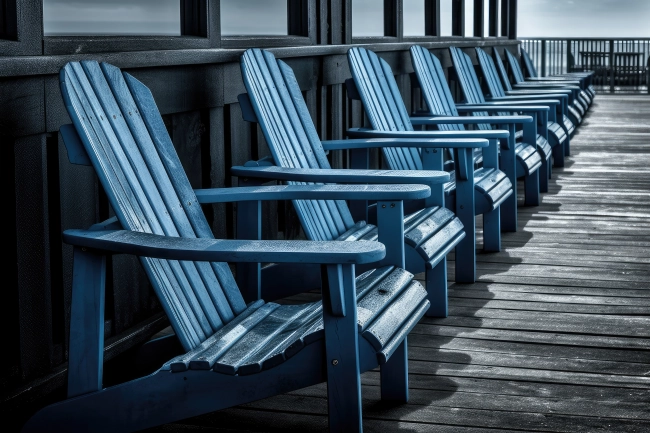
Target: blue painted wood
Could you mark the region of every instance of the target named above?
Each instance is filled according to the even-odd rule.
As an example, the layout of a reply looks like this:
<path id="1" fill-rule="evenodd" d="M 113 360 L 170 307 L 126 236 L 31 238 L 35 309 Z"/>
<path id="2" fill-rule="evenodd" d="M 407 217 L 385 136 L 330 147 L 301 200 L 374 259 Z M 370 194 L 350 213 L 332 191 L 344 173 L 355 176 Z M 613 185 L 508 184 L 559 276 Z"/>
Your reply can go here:
<path id="1" fill-rule="evenodd" d="M 105 256 L 89 252 L 86 248 L 74 247 L 74 263 L 71 306 L 69 355 L 68 360 L 68 397 L 73 397 L 100 390 L 102 386 L 104 344 L 104 316 L 106 268 Z"/>
<path id="2" fill-rule="evenodd" d="M 592 98 L 585 90 L 586 84 L 584 81 L 576 80 L 575 78 L 555 77 L 542 77 L 544 78 L 532 77 L 524 78 L 523 72 L 517 58 L 509 51 L 505 50 L 507 59 L 514 77 L 516 85 L 515 87 L 519 87 L 531 85 L 536 86 L 544 86 L 548 88 L 572 88 L 576 90 L 575 96 L 580 99 L 587 109 L 592 102 Z"/>
<path id="3" fill-rule="evenodd" d="M 393 401 L 402 403 L 406 403 L 409 399 L 408 380 L 408 348 L 407 340 L 405 337 L 390 356 L 390 360 L 380 367 L 380 389 L 382 401 Z"/>
<path id="4" fill-rule="evenodd" d="M 357 329 L 357 308 L 348 308 L 345 315 L 340 315 L 328 307 L 334 305 L 333 298 L 337 294 L 330 290 L 323 290 L 323 301 L 323 319 L 325 335 L 326 366 L 328 381 L 328 399 L 329 427 L 331 431 L 362 431 L 361 408 L 361 392 L 359 354 L 359 346 Z M 342 302 L 349 305 L 355 305 L 355 292 L 354 265 L 338 265 L 329 267 L 328 271 L 323 274 L 328 276 L 329 284 L 324 286 L 341 288 Z"/>
<path id="5" fill-rule="evenodd" d="M 318 139 L 315 129 L 292 70 L 282 61 L 276 61 L 271 54 L 260 50 L 248 50 L 242 57 L 242 74 L 257 118 L 274 155 L 274 159 L 280 167 L 271 169 L 255 169 L 255 174 L 236 166 L 231 172 L 243 176 L 256 176 L 263 171 L 264 175 L 281 174 L 270 177 L 293 181 L 342 182 L 377 182 L 385 183 L 392 178 L 396 179 L 390 182 L 411 183 L 415 182 L 427 184 L 432 188 L 432 197 L 424 201 L 426 205 L 443 203 L 442 172 L 428 171 L 402 171 L 348 170 L 346 175 L 342 170 L 332 170 L 328 173 L 323 168 L 329 169 L 322 144 Z M 378 147 L 391 149 L 386 157 L 399 159 L 403 165 L 399 168 L 422 169 L 422 164 L 418 149 L 422 147 L 443 147 L 446 141 L 454 142 L 451 146 L 470 146 L 475 142 L 479 148 L 486 145 L 484 140 L 469 140 L 465 143 L 456 141 L 452 140 L 426 140 L 425 144 L 400 140 L 342 140 L 325 144 L 333 147 L 359 149 Z M 380 222 L 378 232 L 374 227 L 359 237 L 356 227 L 348 237 L 352 225 L 346 226 L 346 230 L 329 230 L 331 238 L 342 238 L 365 239 L 373 237 L 394 246 L 386 249 L 390 252 L 384 263 L 404 264 L 404 235 L 402 229 L 403 221 L 397 221 L 396 217 L 386 218 L 382 215 L 377 215 Z M 319 218 L 311 218 L 307 209 L 296 206 L 302 222 L 308 237 L 313 238 L 315 230 L 309 230 L 309 223 L 321 228 L 328 223 Z M 424 271 L 431 257 L 421 257 L 424 250 L 420 249 L 406 264 L 407 268 Z M 402 122 L 408 122 L 408 114 L 393 103 L 392 108 Z M 367 155 L 362 153 L 355 164 L 362 167 L 367 166 Z M 398 94 L 397 89 L 384 84 L 384 90 L 394 95 Z M 403 212 L 401 203 L 390 203 L 396 206 L 387 210 Z M 454 235 L 449 242 L 457 242 L 462 238 Z"/>
<path id="6" fill-rule="evenodd" d="M 361 275 L 357 292 L 354 265 L 379 261 L 387 254 L 379 242 L 214 240 L 165 129 L 150 92 L 141 83 L 109 65 L 87 62 L 66 64 L 60 75 L 64 100 L 84 148 L 114 208 L 117 218 L 84 230 L 66 230 L 62 239 L 75 246 L 75 259 L 70 368 L 70 393 L 79 396 L 42 409 L 25 426 L 25 431 L 60 430 L 127 431 L 137 430 L 262 398 L 328 380 L 330 426 L 335 430 L 361 430 L 360 373 L 396 357 L 391 370 L 400 377 L 400 393 L 408 392 L 404 350 L 407 333 L 428 308 L 424 288 L 407 271 L 405 284 L 386 282 L 393 267 L 380 268 Z M 107 389 L 101 389 L 105 254 L 126 253 L 138 255 L 187 353 L 168 362 L 154 374 Z M 225 261 L 329 264 L 323 291 L 324 305 L 282 306 L 255 301 L 247 307 Z M 283 196 L 359 198 L 387 199 L 391 215 L 380 217 L 403 224 L 401 202 L 393 207 L 393 196 L 425 198 L 431 193 L 428 185 L 360 187 L 302 186 L 263 189 L 243 189 L 229 194 L 207 193 L 204 199 L 245 199 L 240 209 L 242 225 L 250 221 L 242 215 L 251 212 L 254 230 L 241 233 L 242 237 L 259 237 L 259 200 Z M 329 229 L 339 229 L 345 218 L 340 200 L 311 210 L 330 211 Z M 375 349 L 359 332 L 374 325 L 386 343 Z M 357 317 L 356 300 L 374 308 L 361 325 Z M 433 171 L 431 183 L 441 185 L 449 176 Z M 421 297 L 398 296 L 406 285 Z M 351 224 L 342 234 L 352 237 L 351 229 L 364 230 L 364 225 Z M 383 289 L 396 295 L 373 300 Z M 390 259 L 404 264 L 403 252 Z M 402 229 L 399 236 L 398 248 L 404 248 Z M 283 119 L 301 120 L 290 114 Z M 401 322 L 397 310 L 404 314 Z"/>
<path id="7" fill-rule="evenodd" d="M 198 237 L 212 237 L 211 229 L 200 208 L 197 204 L 196 199 L 183 171 L 182 166 L 173 146 L 161 117 L 157 109 L 151 93 L 145 86 L 128 74 L 124 74 L 125 80 L 132 93 L 138 109 L 147 128 L 151 133 L 151 138 L 160 155 L 159 161 L 163 164 L 166 172 L 173 181 L 174 188 L 180 199 L 180 204 L 187 215 Z M 222 290 L 233 312 L 240 313 L 245 307 L 242 297 L 235 288 L 234 280 L 227 266 L 222 263 L 211 263 L 212 270 L 218 279 Z M 113 86 L 120 81 L 112 80 Z M 108 69 L 108 65 L 103 64 L 103 69 Z M 152 159 L 151 163 L 157 164 L 156 159 Z M 130 117 L 134 121 L 138 119 Z"/>
<path id="8" fill-rule="evenodd" d="M 594 71 L 582 71 L 580 72 L 570 72 L 563 74 L 559 74 L 550 76 L 549 78 L 570 78 L 579 80 L 584 87 L 590 86 L 591 78 L 595 73 Z M 532 78 L 538 78 L 539 75 L 535 67 L 526 50 L 520 47 L 521 57 L 528 76 Z"/>
<path id="9" fill-rule="evenodd" d="M 381 260 L 385 254 L 383 245 L 378 243 L 355 243 L 351 245 L 341 241 L 257 241 L 172 237 L 125 230 L 84 230 L 73 229 L 64 231 L 63 240 L 67 243 L 93 249 L 175 260 L 206 261 L 223 261 L 230 258 L 233 262 L 241 261 L 258 262 L 329 263 L 354 263 L 358 264 L 375 262 Z"/>
<path id="10" fill-rule="evenodd" d="M 439 124 L 444 122 L 448 114 L 457 115 L 458 111 L 445 80 L 441 65 L 438 59 L 423 47 L 411 46 L 412 62 L 426 102 L 431 114 L 444 115 L 432 123 Z M 533 161 L 527 162 L 524 156 L 529 154 L 528 150 L 536 148 L 531 145 L 514 147 L 514 136 L 512 133 L 509 139 L 510 145 L 506 144 L 506 150 L 510 147 L 514 148 L 518 164 L 526 168 L 520 172 L 528 185 L 525 205 L 535 205 L 539 203 L 538 175 L 531 173 L 536 170 L 539 164 Z M 450 123 L 476 123 L 483 129 L 491 129 L 490 125 L 480 125 L 481 121 L 485 123 L 498 123 L 504 129 L 508 129 L 512 132 L 513 127 L 505 122 L 524 123 L 521 119 L 526 118 L 526 122 L 532 122 L 532 118 L 525 116 L 509 116 L 501 111 L 491 109 L 483 110 L 487 112 L 496 112 L 499 117 L 482 116 L 481 107 L 472 107 L 476 111 L 472 118 L 477 120 L 464 122 L 462 117 L 450 117 Z M 505 204 L 502 215 L 516 215 L 516 190 Z M 505 167 L 511 181 L 514 185 L 517 171 L 512 167 L 508 157 L 508 163 Z M 472 65 L 462 61 L 460 69 L 470 69 Z M 461 80 L 467 80 L 469 72 L 459 75 Z M 477 94 L 471 102 L 478 103 L 481 96 Z M 512 223 L 504 224 L 504 229 L 512 229 Z M 510 221 L 517 220 L 509 217 Z M 531 124 L 525 126 L 530 129 Z M 476 89 L 470 88 L 471 92 Z M 464 111 L 468 112 L 466 106 Z"/>
<path id="11" fill-rule="evenodd" d="M 541 165 L 541 157 L 548 159 L 548 155 L 539 154 L 539 161 L 533 160 L 527 162 L 525 156 L 537 147 L 537 133 L 535 128 L 538 124 L 542 130 L 548 130 L 548 124 L 535 122 L 531 125 L 524 125 L 526 140 L 520 141 L 519 146 L 515 146 L 516 135 L 512 135 L 509 142 L 510 148 L 501 153 L 502 163 L 510 181 L 514 183 L 517 177 L 524 177 L 525 205 L 532 206 L 538 205 L 540 200 L 540 174 L 534 168 L 540 169 Z M 453 46 L 450 50 L 457 73 L 462 76 L 461 85 L 465 97 L 470 104 L 478 104 L 485 106 L 487 102 L 483 95 L 479 81 L 469 56 Z M 543 99 L 531 101 L 514 106 L 514 101 L 504 99 L 503 103 L 490 101 L 493 108 L 487 112 L 498 109 L 522 112 L 540 120 L 545 116 L 541 113 L 550 112 L 552 107 L 561 105 L 560 101 Z M 501 213 L 501 229 L 509 231 L 516 231 L 516 211 L 517 203 L 516 190 L 514 194 L 510 197 Z M 498 79 L 491 75 L 488 79 L 497 90 L 493 93 L 498 93 Z M 513 127 L 503 124 L 502 127 L 507 128 L 513 133 Z M 549 107 L 541 109 L 539 104 L 545 104 Z M 520 166 L 524 169 L 517 170 L 516 166 Z M 542 176 L 547 176 L 547 170 Z M 514 155 L 509 154 L 514 151 Z"/>
<path id="12" fill-rule="evenodd" d="M 72 124 L 61 125 L 59 131 L 65 145 L 69 161 L 73 164 L 89 166 L 92 165 L 91 161 L 88 156 L 78 135 Z"/>
<path id="13" fill-rule="evenodd" d="M 207 349 L 211 347 L 225 335 L 229 333 L 238 326 L 248 317 L 264 305 L 264 301 L 258 300 L 248 305 L 246 309 L 231 321 L 211 336 L 198 346 L 193 349 L 170 360 L 164 363 L 160 370 L 170 370 L 176 372 L 180 372 L 185 371 L 189 368 L 193 360 L 195 363 L 194 369 L 208 369 L 212 366 L 204 363 L 205 359 L 198 359 L 206 357 L 202 353 Z"/>
<path id="14" fill-rule="evenodd" d="M 403 201 L 398 201 L 394 200 L 388 201 L 381 200 L 377 202 L 377 224 L 379 228 L 390 228 L 390 230 L 379 230 L 378 235 L 378 240 L 386 246 L 386 257 L 380 262 L 384 265 L 390 265 L 397 266 L 402 268 L 406 267 L 405 258 L 404 210 Z"/>
<path id="15" fill-rule="evenodd" d="M 469 132 L 465 133 L 446 133 L 438 131 L 427 131 L 427 138 L 419 130 L 417 133 L 409 134 L 404 134 L 404 138 L 379 138 L 357 139 L 334 140 L 322 141 L 323 150 L 335 150 L 350 149 L 348 150 L 392 147 L 419 147 L 425 149 L 448 148 L 464 148 L 468 147 L 480 149 L 488 146 L 487 138 L 507 137 L 503 132 L 496 131 L 484 137 Z M 524 116 L 514 116 L 517 120 L 528 121 Z M 420 118 L 411 118 L 416 123 L 420 122 Z M 414 138 L 406 138 L 410 136 Z"/>
<path id="16" fill-rule="evenodd" d="M 257 201 L 242 201 L 237 203 L 237 224 L 236 228 L 237 232 L 237 239 L 262 240 L 262 212 L 261 201 Z M 236 265 L 236 281 L 245 302 L 251 302 L 262 298 L 261 263 L 252 262 L 254 263 L 238 262 Z M 254 186 L 250 189 L 257 189 Z"/>
<path id="17" fill-rule="evenodd" d="M 233 343 L 223 355 L 218 358 L 214 364 L 213 369 L 215 372 L 233 375 L 238 373 L 239 367 L 247 362 L 249 356 L 265 348 L 267 344 L 282 332 L 285 328 L 298 319 L 308 310 L 313 307 L 309 304 L 304 305 L 287 305 L 279 306 L 272 311 L 261 321 L 256 324 L 252 328 Z"/>
<path id="18" fill-rule="evenodd" d="M 412 281 L 414 275 L 402 269 L 395 269 L 377 284 L 365 289 L 364 295 L 357 303 L 358 308 L 357 315 L 358 331 L 362 332 L 379 317 L 383 317 L 382 313 L 389 306 L 394 305 L 393 301 L 407 289 Z M 369 342 L 378 350 L 383 347 L 387 340 L 383 341 L 375 335 Z M 393 326 L 388 332 L 391 337 L 397 326 Z M 418 305 L 421 299 L 417 302 L 409 304 L 409 308 L 413 305 Z M 414 287 L 422 287 L 417 285 Z"/>
<path id="19" fill-rule="evenodd" d="M 116 156 L 110 145 L 118 142 L 113 132 L 111 141 L 99 122 L 108 122 L 107 117 L 103 112 L 98 117 L 93 110 L 93 103 L 86 98 L 95 96 L 80 64 L 68 64 L 61 72 L 62 93 L 67 107 L 77 131 L 86 131 L 82 138 L 88 154 L 95 167 L 104 165 L 120 167 L 116 157 L 125 158 L 123 153 Z M 166 311 L 178 332 L 179 338 L 185 347 L 190 348 L 199 343 L 205 336 L 196 317 L 192 312 L 189 302 L 177 281 L 177 275 L 168 262 L 146 259 L 142 259 L 145 269 L 150 275 L 154 289 L 159 291 L 160 296 L 168 300 L 164 304 L 169 306 Z M 140 201 L 136 199 L 134 191 L 121 171 L 111 172 L 98 171 L 98 176 L 106 191 L 117 191 L 117 195 L 109 195 L 109 200 L 123 226 L 144 231 L 151 230 L 146 220 L 140 217 L 142 213 Z M 94 107 L 101 111 L 100 103 L 95 99 Z M 120 203 L 128 203 L 132 206 L 120 207 Z M 175 308 L 178 304 L 182 308 Z"/>
<path id="20" fill-rule="evenodd" d="M 557 111 L 557 117 L 562 120 L 561 125 L 569 136 L 573 134 L 577 125 L 581 122 L 582 118 L 574 109 L 569 110 L 569 102 L 570 91 L 566 90 L 567 94 L 558 94 L 556 90 L 548 93 L 540 93 L 536 94 L 529 91 L 524 91 L 524 94 L 512 95 L 507 96 L 497 75 L 496 67 L 492 59 L 482 49 L 477 47 L 476 50 L 480 66 L 489 88 L 490 93 L 494 100 L 505 101 L 528 101 L 535 102 L 545 98 L 547 99 L 551 97 L 556 98 L 561 102 L 561 106 L 556 107 Z M 569 149 L 569 143 L 565 143 L 565 149 Z M 575 103 L 571 97 L 571 104 Z"/>
<path id="21" fill-rule="evenodd" d="M 429 303 L 425 300 L 413 312 L 398 331 L 393 336 L 390 340 L 378 354 L 379 361 L 383 368 L 392 358 L 395 355 L 399 356 L 398 366 L 402 360 L 401 347 L 402 341 L 404 342 L 408 341 L 403 337 L 408 335 L 417 324 L 420 319 L 425 313 L 429 307 Z M 392 366 L 386 373 L 398 374 Z M 403 376 L 401 375 L 397 377 L 397 383 L 399 384 Z M 385 383 L 383 377 L 382 386 Z M 406 350 L 406 344 L 403 349 Z M 407 363 L 405 367 L 407 369 Z"/>
<path id="22" fill-rule="evenodd" d="M 461 125 L 456 125 L 452 122 L 444 127 L 445 131 L 413 131 L 413 125 L 402 100 L 392 73 L 388 64 L 371 51 L 358 47 L 349 50 L 348 58 L 355 85 L 374 131 L 370 132 L 360 129 L 348 130 L 349 135 L 355 137 L 401 137 L 406 138 L 411 136 L 424 137 L 432 137 L 439 136 L 474 137 L 490 138 L 490 134 L 498 131 L 490 131 L 483 135 L 476 131 L 463 131 Z M 432 155 L 425 152 L 409 153 L 397 148 L 383 152 L 391 168 L 409 169 L 414 164 L 422 166 L 423 155 Z M 466 173 L 458 177 L 458 172 L 466 172 L 472 164 L 464 160 L 456 161 L 457 180 L 447 191 L 456 195 L 456 203 L 455 208 L 459 217 L 458 209 L 460 201 L 464 207 L 465 197 L 458 199 L 459 191 L 458 184 L 468 180 Z M 467 281 L 473 281 L 475 274 L 474 244 L 465 249 L 465 254 L 457 254 L 457 262 L 468 262 L 459 269 L 468 271 Z M 453 110 L 453 105 L 444 105 L 439 98 L 429 104 L 442 106 L 440 114 L 446 116 L 455 116 L 459 114 Z M 431 285 L 445 277 L 445 270 L 437 268 L 429 270 L 436 275 L 431 275 Z M 468 202 L 472 202 L 471 211 L 475 210 L 473 181 L 469 188 L 461 189 L 462 194 L 469 194 Z M 474 226 L 474 213 L 471 217 L 459 218 L 465 227 Z M 422 119 L 414 118 L 413 122 L 424 123 Z M 469 235 L 461 242 L 470 243 Z M 461 153 L 454 153 L 464 157 L 465 153 L 464 148 Z M 501 136 L 508 137 L 503 132 L 498 132 Z M 463 278 L 457 272 L 457 278 Z M 436 306 L 439 302 L 431 302 Z"/>
<path id="23" fill-rule="evenodd" d="M 393 184 L 418 184 L 437 185 L 449 181 L 449 174 L 445 172 L 428 170 L 424 171 L 380 170 L 321 169 L 305 169 L 270 166 L 258 167 L 249 167 L 237 166 L 231 168 L 231 172 L 237 176 L 305 182 L 350 183 Z"/>
<path id="24" fill-rule="evenodd" d="M 430 193 L 430 187 L 422 184 L 397 184 L 391 185 L 289 185 L 246 187 L 239 187 L 224 189 L 210 189 L 196 190 L 197 200 L 201 203 L 245 202 L 250 201 L 273 200 L 320 199 L 349 200 L 413 200 L 427 198 Z M 434 176 L 440 174 L 434 172 Z"/>

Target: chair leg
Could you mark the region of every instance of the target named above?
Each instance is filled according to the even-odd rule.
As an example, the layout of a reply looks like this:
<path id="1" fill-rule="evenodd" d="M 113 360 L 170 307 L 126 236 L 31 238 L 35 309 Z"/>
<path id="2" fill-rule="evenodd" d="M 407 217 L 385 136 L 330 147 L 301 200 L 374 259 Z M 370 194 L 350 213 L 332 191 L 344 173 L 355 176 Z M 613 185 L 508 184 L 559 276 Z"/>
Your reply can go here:
<path id="1" fill-rule="evenodd" d="M 447 260 L 445 258 L 432 269 L 426 269 L 425 274 L 427 293 L 428 291 L 428 299 L 431 305 L 429 309 L 426 313 L 426 317 L 447 317 L 448 313 L 447 269 Z M 457 263 L 460 257 L 456 256 Z M 458 281 L 458 269 L 456 281 Z"/>
<path id="2" fill-rule="evenodd" d="M 564 144 L 564 155 L 566 156 L 570 156 L 570 138 L 567 134 L 567 138 Z"/>
<path id="3" fill-rule="evenodd" d="M 548 188 L 550 175 L 550 167 L 549 160 L 542 155 L 542 164 L 540 168 L 538 177 L 539 181 L 539 190 L 542 194 L 548 192 Z"/>
<path id="4" fill-rule="evenodd" d="M 514 233 L 517 229 L 517 188 L 516 165 L 516 158 L 514 148 L 514 142 L 510 144 L 510 148 L 502 148 L 499 161 L 499 168 L 506 174 L 512 185 L 512 193 L 499 205 L 501 221 L 501 230 Z M 511 135 L 515 134 L 512 130 Z"/>
<path id="5" fill-rule="evenodd" d="M 540 186 L 539 175 L 540 171 L 539 169 L 534 172 L 524 177 L 525 197 L 525 206 L 538 206 L 540 201 Z"/>
<path id="6" fill-rule="evenodd" d="M 552 151 L 553 157 L 553 166 L 558 167 L 564 167 L 564 147 L 562 143 L 561 143 L 554 146 Z"/>
<path id="7" fill-rule="evenodd" d="M 381 399 L 385 401 L 408 402 L 409 397 L 408 386 L 408 360 L 407 339 L 405 338 L 387 362 L 380 367 L 381 395 Z"/>
<path id="8" fill-rule="evenodd" d="M 323 283 L 329 286 L 330 290 L 323 290 L 323 319 L 325 335 L 329 426 L 330 431 L 362 432 L 361 388 L 358 343 L 356 304 L 356 292 L 354 278 L 354 265 L 331 265 L 321 272 L 326 279 Z M 333 298 L 338 292 L 344 294 L 339 305 L 349 306 L 339 314 L 335 313 Z"/>
<path id="9" fill-rule="evenodd" d="M 489 212 L 483 213 L 483 228 L 484 250 L 490 252 L 497 252 L 501 250 L 501 229 L 500 225 L 501 221 L 500 214 L 500 208 L 497 208 Z"/>

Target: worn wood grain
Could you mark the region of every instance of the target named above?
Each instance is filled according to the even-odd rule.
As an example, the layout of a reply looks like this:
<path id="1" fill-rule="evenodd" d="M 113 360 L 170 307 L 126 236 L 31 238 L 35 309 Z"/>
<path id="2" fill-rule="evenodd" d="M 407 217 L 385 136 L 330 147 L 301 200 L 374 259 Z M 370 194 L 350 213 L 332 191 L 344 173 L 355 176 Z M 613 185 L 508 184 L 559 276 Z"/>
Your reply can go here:
<path id="1" fill-rule="evenodd" d="M 572 151 L 565 168 L 554 170 L 549 189 L 538 207 L 519 207 L 519 232 L 503 234 L 501 253 L 477 253 L 477 282 L 473 284 L 454 284 L 454 254 L 449 254 L 449 318 L 442 319 L 423 318 L 409 337 L 410 402 L 402 405 L 388 405 L 379 401 L 379 372 L 373 370 L 362 375 L 365 431 L 428 431 L 472 433 L 489 430 L 566 432 L 637 432 L 650 430 L 650 188 L 650 126 L 645 119 L 650 113 L 650 97 L 599 94 L 571 143 Z M 326 386 L 321 385 L 163 427 L 156 431 L 270 431 L 271 427 L 281 430 L 326 431 Z M 319 293 L 306 293 L 287 299 L 285 303 L 305 303 L 319 298 Z M 478 249 L 482 246 L 482 220 L 477 217 Z"/>

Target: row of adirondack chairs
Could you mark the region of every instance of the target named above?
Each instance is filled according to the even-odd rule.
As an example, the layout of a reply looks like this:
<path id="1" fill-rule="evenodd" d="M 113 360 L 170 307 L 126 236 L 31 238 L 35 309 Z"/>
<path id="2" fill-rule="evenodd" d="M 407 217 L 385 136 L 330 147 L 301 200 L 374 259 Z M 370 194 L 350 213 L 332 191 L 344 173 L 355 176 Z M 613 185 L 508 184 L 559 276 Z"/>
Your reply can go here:
<path id="1" fill-rule="evenodd" d="M 149 89 L 132 76 L 109 64 L 87 61 L 67 63 L 60 72 L 61 93 L 72 122 L 60 129 L 71 163 L 93 166 L 116 216 L 89 229 L 64 231 L 63 240 L 75 247 L 67 399 L 38 411 L 24 427 L 23 431 L 133 431 L 245 403 L 327 381 L 329 425 L 332 431 L 362 431 L 360 373 L 380 366 L 382 400 L 408 401 L 407 335 L 423 316 L 447 316 L 447 253 L 456 251 L 455 281 L 475 281 L 476 215 L 484 215 L 484 250 L 499 251 L 501 231 L 517 230 L 516 178 L 525 178 L 525 205 L 536 205 L 550 175 L 550 160 L 562 161 L 575 125 L 567 116 L 582 96 L 579 79 L 553 84 L 550 92 L 537 86 L 514 92 L 504 80 L 504 65 L 477 48 L 477 54 L 490 94 L 485 97 L 471 62 L 462 51 L 452 48 L 452 56 L 466 101 L 454 103 L 439 60 L 423 47 L 411 47 L 413 66 L 428 111 L 409 115 L 389 66 L 372 51 L 355 46 L 348 54 L 352 79 L 347 82 L 348 96 L 361 99 L 371 127 L 350 129 L 346 140 L 320 141 L 291 67 L 267 51 L 248 49 L 240 60 L 246 92 L 239 99 L 245 120 L 259 123 L 273 158 L 231 168 L 244 187 L 192 190 Z M 107 388 L 102 387 L 106 257 L 111 254 L 137 255 L 184 351 L 151 375 Z M 292 264 L 292 280 L 304 269 L 321 275 L 322 301 L 300 305 L 282 305 L 261 300 L 281 297 L 265 284 L 260 263 Z M 292 200 L 309 241 L 261 241 L 261 203 L 265 200 Z M 238 240 L 215 239 L 199 204 L 237 202 Z M 351 169 L 331 169 L 326 150 L 349 149 Z M 381 148 L 389 170 L 368 170 L 369 148 Z M 262 186 L 270 180 L 284 181 L 284 186 Z M 424 286 L 413 277 L 425 271 Z M 226 262 L 237 263 L 235 278 Z M 311 289 L 294 284 L 294 293 Z"/>

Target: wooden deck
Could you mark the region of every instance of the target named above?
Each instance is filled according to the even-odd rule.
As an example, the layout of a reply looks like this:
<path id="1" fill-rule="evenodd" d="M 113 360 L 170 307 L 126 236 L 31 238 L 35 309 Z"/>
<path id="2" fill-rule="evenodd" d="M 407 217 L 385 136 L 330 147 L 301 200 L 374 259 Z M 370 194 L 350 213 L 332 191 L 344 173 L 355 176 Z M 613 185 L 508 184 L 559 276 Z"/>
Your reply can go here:
<path id="1" fill-rule="evenodd" d="M 378 372 L 363 374 L 364 424 L 365 431 L 472 432 L 491 430 L 561 432 L 650 432 L 650 95 L 623 96 L 599 94 L 583 126 L 572 140 L 572 154 L 565 168 L 555 170 L 551 186 L 540 207 L 519 208 L 519 232 L 503 235 L 503 252 L 479 255 L 479 282 L 470 285 L 450 284 L 450 318 L 423 320 L 409 338 L 411 401 L 404 405 L 389 405 L 379 402 Z M 327 429 L 325 385 L 321 385 L 158 428 L 151 431 L 322 431 Z M 453 280 L 453 261 L 449 277 Z"/>

